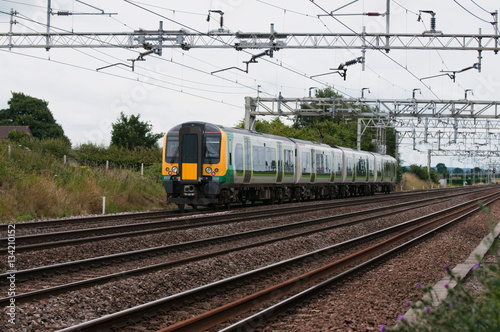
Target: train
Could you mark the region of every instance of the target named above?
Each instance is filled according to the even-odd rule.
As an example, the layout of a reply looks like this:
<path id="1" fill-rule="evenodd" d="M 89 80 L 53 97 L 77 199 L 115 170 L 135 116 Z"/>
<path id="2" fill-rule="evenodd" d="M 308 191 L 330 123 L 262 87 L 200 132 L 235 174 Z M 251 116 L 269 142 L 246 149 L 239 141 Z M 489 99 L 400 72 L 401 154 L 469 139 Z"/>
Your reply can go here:
<path id="1" fill-rule="evenodd" d="M 177 205 L 180 211 L 184 211 L 186 205 L 196 208 L 202 206 L 230 208 L 231 204 L 243 204 L 259 202 L 278 203 L 317 199 L 329 199 L 360 195 L 372 195 L 377 192 L 388 193 L 394 191 L 397 161 L 391 156 L 323 144 L 315 142 L 260 133 L 237 128 L 231 128 L 204 122 L 187 122 L 175 126 L 165 134 L 163 144 L 162 178 L 168 201 Z"/>

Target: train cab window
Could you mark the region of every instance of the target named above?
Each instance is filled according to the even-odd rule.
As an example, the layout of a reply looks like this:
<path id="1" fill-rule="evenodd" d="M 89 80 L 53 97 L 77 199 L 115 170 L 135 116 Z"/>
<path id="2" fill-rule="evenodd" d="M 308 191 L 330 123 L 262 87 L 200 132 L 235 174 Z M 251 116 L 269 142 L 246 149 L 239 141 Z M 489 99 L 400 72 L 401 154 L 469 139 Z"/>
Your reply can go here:
<path id="1" fill-rule="evenodd" d="M 204 145 L 203 162 L 207 164 L 216 164 L 220 162 L 220 153 L 221 139 L 220 135 L 210 135 L 206 134 L 204 137 L 203 142 Z"/>
<path id="2" fill-rule="evenodd" d="M 183 134 L 182 155 L 182 162 L 185 163 L 197 163 L 198 161 L 198 135 L 194 134 L 185 134 L 184 136 Z"/>
<path id="3" fill-rule="evenodd" d="M 180 161 L 178 160 L 179 154 L 179 138 L 177 133 L 175 134 L 170 134 L 170 132 L 167 136 L 166 146 L 165 161 L 165 162 L 170 163 L 177 163 Z"/>

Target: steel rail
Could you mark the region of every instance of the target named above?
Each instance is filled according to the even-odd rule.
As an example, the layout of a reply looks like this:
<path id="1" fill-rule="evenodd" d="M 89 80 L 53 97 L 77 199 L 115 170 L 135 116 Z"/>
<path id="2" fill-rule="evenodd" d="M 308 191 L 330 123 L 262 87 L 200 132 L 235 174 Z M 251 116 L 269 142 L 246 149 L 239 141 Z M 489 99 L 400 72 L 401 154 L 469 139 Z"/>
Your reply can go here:
<path id="1" fill-rule="evenodd" d="M 289 207 L 287 206 L 264 211 L 260 210 L 252 211 L 231 213 L 223 215 L 219 214 L 201 215 L 198 216 L 194 215 L 192 219 L 164 220 L 139 224 L 135 223 L 122 225 L 117 225 L 85 229 L 81 229 L 58 232 L 23 235 L 16 235 L 16 251 L 17 253 L 82 243 L 86 243 L 90 241 L 105 240 L 109 239 L 143 235 L 153 233 L 214 225 L 228 223 L 232 221 L 237 222 L 254 218 L 264 218 L 276 215 L 281 215 L 292 214 L 298 211 L 303 212 L 314 211 L 318 209 L 337 208 L 367 203 L 385 201 L 389 201 L 400 198 L 392 196 L 374 197 L 344 202 L 336 202 L 320 203 L 307 206 Z M 0 238 L 0 253 L 7 252 L 7 243 L 8 237 Z M 463 192 L 447 195 L 446 197 L 451 197 L 463 194 Z M 162 216 L 154 214 L 156 219 Z M 170 225 L 174 223 L 180 223 L 180 225 Z M 215 220 L 211 222 L 206 222 L 210 220 Z"/>
<path id="2" fill-rule="evenodd" d="M 18 303 L 33 299 L 56 295 L 65 292 L 104 283 L 121 278 L 135 276 L 192 262 L 219 256 L 233 252 L 248 249 L 298 237 L 309 235 L 333 229 L 352 225 L 393 214 L 395 211 L 391 211 L 357 220 L 329 226 L 289 235 L 257 242 L 250 244 L 190 257 L 180 259 L 173 261 L 157 264 L 147 266 L 93 278 L 55 286 L 34 291 L 18 294 L 14 297 Z M 188 246 L 197 247 L 215 242 L 236 240 L 240 237 L 245 238 L 262 234 L 268 234 L 272 232 L 278 232 L 295 228 L 311 226 L 318 223 L 332 221 L 328 219 L 343 219 L 334 217 L 327 217 L 304 221 L 291 224 L 272 227 L 261 230 L 248 231 L 243 233 L 223 236 L 179 244 Z M 398 204 L 392 208 L 405 207 L 404 209 L 396 212 L 398 213 L 432 204 L 428 199 L 423 201 Z M 0 305 L 8 304 L 11 298 L 0 298 Z M 357 212 L 348 214 L 346 218 L 358 215 L 363 213 Z M 177 248 L 172 251 L 188 250 L 184 248 Z M 22 279 L 35 278 L 26 276 Z M 373 212 L 373 210 L 365 210 L 364 212 Z M 381 212 L 387 208 L 380 208 Z M 47 274 L 47 271 L 41 271 L 42 273 Z M 419 206 L 412 206 L 415 204 Z"/>
<path id="3" fill-rule="evenodd" d="M 424 225 L 418 225 L 412 230 L 428 226 L 429 223 L 433 223 L 436 215 L 440 215 L 444 212 L 442 211 L 408 221 L 402 224 L 394 226 L 354 239 L 305 254 L 264 267 L 193 289 L 115 313 L 60 330 L 61 332 L 78 331 L 95 331 L 101 329 L 117 328 L 123 326 L 130 321 L 138 321 L 145 315 L 151 315 L 171 305 L 178 304 L 182 301 L 191 300 L 205 296 L 209 293 L 235 283 L 239 282 L 244 284 L 246 279 L 274 271 L 290 264 L 295 264 L 309 260 L 319 255 L 356 241 L 362 241 L 368 237 L 372 237 L 377 234 L 383 234 L 389 230 L 399 229 L 408 225 L 418 223 L 424 220 L 432 220 Z M 294 288 L 298 281 L 305 280 L 304 276 L 310 277 L 310 274 L 325 276 L 328 270 L 338 267 L 339 262 L 343 265 L 347 265 L 349 260 L 360 258 L 351 255 L 339 261 L 336 266 L 331 264 L 325 267 L 292 279 L 293 281 L 282 283 L 283 287 Z M 473 211 L 477 211 L 476 205 L 478 200 L 485 199 L 485 196 L 451 208 L 444 209 L 454 215 L 465 208 Z M 221 316 L 207 319 L 211 322 L 207 325 L 203 322 L 199 326 L 200 316 L 193 321 L 195 327 L 194 330 L 199 331 L 200 326 L 213 326 L 215 321 L 219 321 L 222 317 L 227 318 L 225 314 Z M 386 246 L 395 242 L 397 238 L 393 238 L 383 241 L 384 245 Z M 233 313 L 241 311 L 238 302 L 237 307 L 228 309 Z M 486 196 L 498 198 L 499 192 Z M 274 292 L 265 291 L 267 292 L 263 295 L 280 293 L 280 291 Z M 180 323 L 180 331 L 185 328 L 184 323 Z M 432 230 L 426 234 L 434 234 L 436 230 Z M 412 231 L 405 231 L 405 236 Z M 190 332 L 191 327 L 185 329 Z M 256 301 L 255 297 L 251 302 Z M 361 252 L 366 253 L 366 249 Z M 439 218 L 443 220 L 444 216 Z"/>
<path id="4" fill-rule="evenodd" d="M 403 232 L 395 236 L 324 266 L 263 290 L 202 314 L 177 323 L 158 331 L 163 332 L 198 331 L 208 329 L 237 315 L 255 308 L 258 304 L 273 300 L 298 289 L 304 284 L 317 282 L 317 284 L 301 292 L 301 298 L 309 294 L 318 287 L 325 288 L 325 281 L 319 282 L 318 281 L 335 272 L 340 268 L 354 263 L 359 265 L 333 277 L 329 277 L 326 282 L 328 284 L 345 277 L 386 257 L 405 248 L 416 240 L 422 240 L 422 235 L 388 250 L 386 249 L 416 231 L 436 224 L 447 218 L 454 217 L 454 219 L 427 232 L 423 235 L 435 234 L 437 230 L 444 226 L 446 227 L 480 209 L 479 207 L 472 207 L 468 206 L 452 212 L 449 216 L 443 216 Z M 251 316 L 252 318 L 232 325 L 222 331 L 248 330 L 244 327 L 256 328 L 255 324 L 261 323 L 269 312 L 267 309 Z M 280 307 L 292 300 L 288 299 L 270 307 L 273 312 Z M 358 264 L 359 260 L 369 257 L 377 252 L 377 257 Z M 490 199 L 488 204 L 500 198 L 500 194 L 496 194 L 495 198 Z M 292 295 L 293 303 L 299 300 Z M 380 249 L 388 251 L 379 254 Z"/>
<path id="5" fill-rule="evenodd" d="M 167 215 L 189 217 L 191 214 L 179 214 L 178 210 L 160 210 L 158 211 L 136 212 L 88 216 L 78 217 L 63 219 L 54 219 L 34 221 L 13 222 L 16 226 L 16 231 L 25 228 L 40 228 L 54 226 L 66 226 L 74 224 L 86 224 L 94 222 L 125 219 L 142 219 L 155 218 L 153 219 L 163 218 Z M 438 190 L 416 190 L 417 191 L 403 192 L 396 192 L 390 195 L 394 197 L 417 195 L 423 193 L 429 194 L 436 193 Z M 9 222 L 0 222 L 0 234 L 6 234 Z M 446 188 L 444 189 L 438 189 L 441 191 L 460 191 L 464 188 Z M 366 199 L 366 197 L 352 197 L 348 200 L 362 199 Z M 386 195 L 377 195 L 371 198 L 375 200 Z M 198 211 L 193 213 L 195 216 L 201 213 Z M 334 200 L 338 202 L 341 200 Z M 219 211 L 215 213 L 221 213 Z"/>
<path id="6" fill-rule="evenodd" d="M 64 272 L 71 269 L 81 269 L 98 265 L 110 264 L 110 262 L 136 259 L 140 259 L 149 256 L 155 256 L 194 247 L 198 247 L 202 245 L 209 245 L 215 242 L 232 240 L 267 234 L 271 232 L 277 232 L 304 225 L 335 220 L 352 217 L 368 213 L 373 213 L 379 211 L 385 211 L 387 207 L 380 207 L 380 208 L 358 211 L 332 216 L 313 219 L 289 224 L 257 229 L 238 233 L 180 243 L 158 247 L 143 249 L 103 256 L 96 257 L 75 261 L 16 271 L 16 282 L 20 283 L 28 279 L 36 278 L 36 276 L 47 275 Z M 4 273 L 0 275 L 0 284 L 1 286 L 9 275 L 9 273 Z M 415 202 L 410 202 L 414 204 L 433 200 L 436 198 L 429 198 Z M 398 204 L 403 206 L 407 203 Z"/>

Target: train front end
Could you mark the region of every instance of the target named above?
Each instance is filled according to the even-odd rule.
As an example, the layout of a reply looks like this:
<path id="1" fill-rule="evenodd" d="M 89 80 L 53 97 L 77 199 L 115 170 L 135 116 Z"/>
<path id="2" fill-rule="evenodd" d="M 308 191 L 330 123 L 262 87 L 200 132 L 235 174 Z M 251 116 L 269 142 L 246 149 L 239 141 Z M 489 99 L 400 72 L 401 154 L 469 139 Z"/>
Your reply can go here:
<path id="1" fill-rule="evenodd" d="M 224 182 L 227 169 L 226 150 L 227 150 L 226 135 L 220 128 L 211 124 L 199 122 L 190 122 L 175 126 L 165 135 L 163 153 L 163 181 L 169 202 L 176 203 L 182 212 L 186 204 L 195 207 L 202 205 L 217 205 L 221 186 Z"/>

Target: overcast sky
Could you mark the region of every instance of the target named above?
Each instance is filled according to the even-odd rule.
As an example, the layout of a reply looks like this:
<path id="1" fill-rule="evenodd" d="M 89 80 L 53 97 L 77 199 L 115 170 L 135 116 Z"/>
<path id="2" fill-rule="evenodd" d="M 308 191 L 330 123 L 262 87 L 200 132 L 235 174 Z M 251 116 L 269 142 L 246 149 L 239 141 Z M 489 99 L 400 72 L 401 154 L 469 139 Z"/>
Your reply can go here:
<path id="1" fill-rule="evenodd" d="M 362 71 L 360 65 L 349 67 L 347 81 L 337 75 L 324 76 L 313 82 L 309 76 L 326 72 L 344 62 L 361 56 L 360 50 L 281 50 L 250 65 L 248 74 L 232 69 L 211 76 L 211 72 L 232 66 L 243 68 L 251 54 L 232 50 L 194 49 L 187 51 L 176 49 L 163 49 L 163 56 L 149 55 L 144 62 L 136 62 L 135 72 L 122 65 L 96 71 L 100 67 L 116 63 L 127 63 L 127 59 L 136 58 L 141 49 L 29 49 L 0 49 L 0 108 L 6 108 L 12 92 L 21 92 L 47 101 L 54 116 L 74 145 L 90 142 L 109 145 L 112 122 L 116 122 L 120 113 L 141 115 L 141 120 L 152 123 L 154 132 L 165 132 L 178 123 L 189 121 L 205 121 L 232 127 L 244 118 L 244 96 L 256 97 L 260 85 L 260 96 L 275 97 L 281 92 L 284 97 L 306 97 L 310 87 L 324 88 L 331 86 L 348 97 L 360 97 L 362 88 L 369 88 L 371 92 L 364 97 L 382 99 L 410 99 L 414 88 L 422 89 L 417 99 L 463 99 L 465 89 L 473 89 L 472 100 L 497 100 L 500 95 L 500 55 L 483 51 L 482 72 L 471 70 L 458 74 L 455 83 L 447 76 L 421 81 L 417 78 L 436 75 L 442 70 L 459 70 L 477 63 L 477 51 L 391 51 L 388 55 L 372 50 L 366 52 L 366 70 Z M 213 14 L 209 23 L 206 18 L 209 10 L 222 10 L 224 14 L 224 29 L 234 32 L 269 32 L 271 22 L 277 32 L 299 32 L 334 33 L 361 32 L 364 25 L 368 32 L 385 33 L 385 18 L 355 15 L 332 17 L 318 16 L 347 4 L 353 0 L 316 0 L 314 4 L 309 0 L 207 0 L 167 1 L 151 0 L 129 1 L 118 0 L 100 1 L 52 0 L 53 11 L 63 10 L 75 13 L 117 13 L 117 15 L 89 15 L 51 16 L 52 31 L 97 32 L 129 32 L 140 29 L 156 30 L 162 20 L 165 30 L 185 30 L 205 32 L 219 28 L 219 15 Z M 483 34 L 493 34 L 492 17 L 489 13 L 499 9 L 500 3 L 494 0 L 447 0 L 433 1 L 391 0 L 391 33 L 420 33 L 430 29 L 430 15 L 423 15 L 421 23 L 417 21 L 419 9 L 436 11 L 436 29 L 448 34 L 477 34 L 481 28 Z M 9 32 L 9 15 L 11 8 L 18 12 L 13 32 L 46 32 L 47 0 L 0 0 L 0 32 Z M 386 11 L 386 0 L 360 0 L 336 12 L 340 14 L 355 14 Z M 402 147 L 404 164 L 427 164 L 426 155 Z M 432 165 L 443 161 L 449 166 L 477 166 L 471 161 L 433 157 Z M 419 150 L 427 151 L 427 146 L 419 145 Z M 253 55 L 263 50 L 248 50 Z"/>

